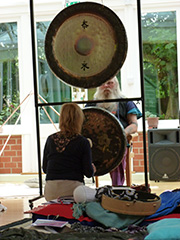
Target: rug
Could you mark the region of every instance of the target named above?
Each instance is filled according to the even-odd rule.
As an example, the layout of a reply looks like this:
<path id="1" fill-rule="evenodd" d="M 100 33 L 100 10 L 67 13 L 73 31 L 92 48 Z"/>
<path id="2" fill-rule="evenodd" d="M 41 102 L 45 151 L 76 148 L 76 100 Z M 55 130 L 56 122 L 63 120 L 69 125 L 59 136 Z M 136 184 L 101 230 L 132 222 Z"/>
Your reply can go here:
<path id="1" fill-rule="evenodd" d="M 7 240 L 14 240 L 12 239 L 21 240 L 56 240 L 54 239 L 61 240 L 111 240 L 130 240 L 128 239 L 135 240 L 144 240 L 145 238 L 145 234 L 138 233 L 132 234 L 131 234 L 124 232 L 116 232 L 96 233 L 93 232 L 91 233 L 84 232 L 86 233 L 76 232 L 71 232 L 52 234 L 54 233 L 49 233 L 49 234 L 37 231 L 38 230 L 33 230 L 21 228 L 10 228 L 0 232 L 0 239 Z"/>
<path id="2" fill-rule="evenodd" d="M 24 218 L 24 219 L 17 221 L 11 223 L 0 227 L 0 231 L 10 228 L 17 227 L 21 227 L 26 228 L 30 226 L 31 226 L 32 220 L 32 218 Z"/>
<path id="3" fill-rule="evenodd" d="M 12 239 L 21 240 L 53 240 L 57 239 L 66 240 L 103 240 L 124 240 L 128 239 L 135 240 L 144 240 L 147 234 L 147 230 L 140 231 L 138 228 L 134 229 L 130 229 L 127 231 L 109 230 L 98 228 L 92 228 L 88 226 L 83 226 L 80 224 L 74 226 L 70 228 L 65 226 L 60 232 L 53 233 L 41 227 L 31 227 L 32 219 L 30 218 L 26 218 L 19 221 L 14 222 L 10 224 L 0 227 L 0 239 L 7 240 L 14 240 Z"/>

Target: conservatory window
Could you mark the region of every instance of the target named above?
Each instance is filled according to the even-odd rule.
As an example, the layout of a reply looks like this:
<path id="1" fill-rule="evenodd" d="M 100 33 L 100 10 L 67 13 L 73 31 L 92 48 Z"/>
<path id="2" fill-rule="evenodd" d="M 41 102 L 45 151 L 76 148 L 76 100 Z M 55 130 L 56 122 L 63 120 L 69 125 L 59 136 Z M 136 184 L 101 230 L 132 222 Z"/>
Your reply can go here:
<path id="1" fill-rule="evenodd" d="M 18 42 L 17 29 L 17 23 L 15 22 L 6 22 L 4 23 L 0 23 L 0 125 L 2 125 L 19 105 L 19 80 L 18 59 L 18 47 L 17 40 Z M 16 121 L 19 114 L 18 110 L 9 120 L 6 124 L 14 124 Z"/>
<path id="2" fill-rule="evenodd" d="M 67 102 L 71 101 L 71 87 L 61 81 L 54 75 L 50 69 L 46 60 L 45 52 L 44 48 L 45 40 L 46 33 L 49 26 L 50 22 L 46 21 L 47 22 L 37 22 L 36 27 L 37 33 L 37 37 L 38 59 L 38 74 L 39 94 L 39 98 L 42 103 L 47 102 Z M 40 119 L 41 123 L 50 123 L 51 119 L 55 124 L 59 121 L 59 117 L 57 113 L 58 112 L 59 114 L 60 106 L 50 106 L 52 107 L 46 106 L 40 109 Z"/>
<path id="3" fill-rule="evenodd" d="M 176 11 L 169 11 L 167 12 L 158 12 L 146 13 L 142 14 L 143 55 L 144 67 L 145 91 L 145 110 L 157 115 L 162 119 L 177 119 L 179 106 L 178 105 L 178 85 L 177 62 L 177 46 L 176 23 Z"/>

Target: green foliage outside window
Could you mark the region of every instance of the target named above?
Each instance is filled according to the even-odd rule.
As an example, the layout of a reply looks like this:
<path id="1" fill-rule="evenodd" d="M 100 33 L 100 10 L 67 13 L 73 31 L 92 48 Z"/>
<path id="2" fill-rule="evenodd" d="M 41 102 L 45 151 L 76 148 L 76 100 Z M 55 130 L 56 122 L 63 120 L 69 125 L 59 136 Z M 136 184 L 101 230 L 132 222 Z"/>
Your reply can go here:
<path id="1" fill-rule="evenodd" d="M 3 101 L 4 102 L 0 115 L 0 125 L 2 125 L 10 116 L 13 112 L 14 112 L 14 113 L 10 119 L 8 120 L 8 124 L 15 124 L 20 113 L 20 108 L 17 107 L 19 107 L 19 92 L 17 92 L 17 93 L 13 95 L 13 98 L 11 102 L 6 96 L 4 96 Z M 18 108 L 18 110 L 16 111 L 15 112 L 16 108 Z M 20 123 L 20 122 L 21 121 L 17 122 Z"/>
<path id="2" fill-rule="evenodd" d="M 176 12 L 160 12 L 156 13 L 150 13 L 142 15 L 143 37 L 143 55 L 144 65 L 145 87 L 145 106 L 146 110 L 158 115 L 162 119 L 174 119 L 178 118 L 178 94 L 177 59 L 177 55 L 176 16 Z M 152 94 L 149 92 L 152 91 Z"/>
<path id="3" fill-rule="evenodd" d="M 19 105 L 20 101 L 19 92 L 19 71 L 18 60 L 17 37 L 17 24 L 16 22 L 13 22 L 9 23 L 1 23 L 0 26 L 0 125 L 2 125 L 9 117 Z M 13 124 L 15 123 L 20 112 L 20 108 L 18 111 L 14 113 L 12 117 L 8 120 L 7 124 Z"/>

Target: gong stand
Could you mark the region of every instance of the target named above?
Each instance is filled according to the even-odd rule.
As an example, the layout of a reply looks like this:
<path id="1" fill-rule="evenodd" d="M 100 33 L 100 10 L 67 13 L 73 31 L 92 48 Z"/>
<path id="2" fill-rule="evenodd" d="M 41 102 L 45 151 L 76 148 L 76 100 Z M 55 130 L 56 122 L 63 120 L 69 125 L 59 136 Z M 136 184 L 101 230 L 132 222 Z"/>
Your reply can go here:
<path id="1" fill-rule="evenodd" d="M 45 106 L 56 105 L 61 105 L 68 102 L 62 102 L 42 103 L 38 103 L 38 87 L 37 82 L 38 84 L 37 77 L 36 51 L 35 36 L 35 26 L 34 17 L 33 0 L 30 0 L 30 15 L 31 29 L 32 51 L 33 70 L 34 86 L 34 97 L 35 107 L 36 129 L 37 143 L 38 165 L 39 187 L 39 196 L 35 198 L 29 200 L 29 205 L 32 210 L 33 206 L 33 202 L 43 197 L 44 197 L 42 191 L 42 177 L 41 156 L 40 135 L 39 109 L 39 107 Z M 146 137 L 145 116 L 145 106 L 144 85 L 143 64 L 142 38 L 141 17 L 141 1 L 137 0 L 137 10 L 138 30 L 139 52 L 140 77 L 141 89 L 141 97 L 139 98 L 116 99 L 102 100 L 98 100 L 78 101 L 74 102 L 78 104 L 93 103 L 108 102 L 129 101 L 141 101 L 142 103 L 142 113 L 143 133 L 143 139 L 144 161 L 144 165 L 145 185 L 147 193 L 148 191 L 148 185 L 147 164 L 147 160 L 146 141 Z M 82 49 L 78 49 L 79 52 Z"/>

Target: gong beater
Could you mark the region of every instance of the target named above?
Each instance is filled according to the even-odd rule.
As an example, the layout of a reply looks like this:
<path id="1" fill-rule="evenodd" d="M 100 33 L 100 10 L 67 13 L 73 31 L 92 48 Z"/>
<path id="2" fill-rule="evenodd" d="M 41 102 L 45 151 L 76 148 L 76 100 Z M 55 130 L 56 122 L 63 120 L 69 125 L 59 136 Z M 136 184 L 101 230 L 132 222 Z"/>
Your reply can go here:
<path id="1" fill-rule="evenodd" d="M 83 88 L 94 88 L 99 86 L 111 78 L 115 76 L 122 66 L 125 60 L 127 53 L 127 40 L 125 28 L 117 15 L 110 9 L 102 4 L 91 2 L 84 2 L 80 3 L 77 3 L 66 8 L 57 14 L 50 24 L 45 37 L 45 52 L 48 64 L 54 74 L 60 79 L 66 83 L 73 86 Z"/>
<path id="2" fill-rule="evenodd" d="M 88 107 L 83 109 L 84 114 L 85 118 L 82 129 L 82 135 L 86 137 L 91 139 L 93 144 L 92 149 L 92 158 L 97 170 L 95 174 L 96 176 L 100 176 L 105 174 L 111 171 L 118 166 L 121 162 L 124 155 L 127 144 L 124 129 L 117 117 L 108 111 L 102 108 L 96 107 Z"/>

